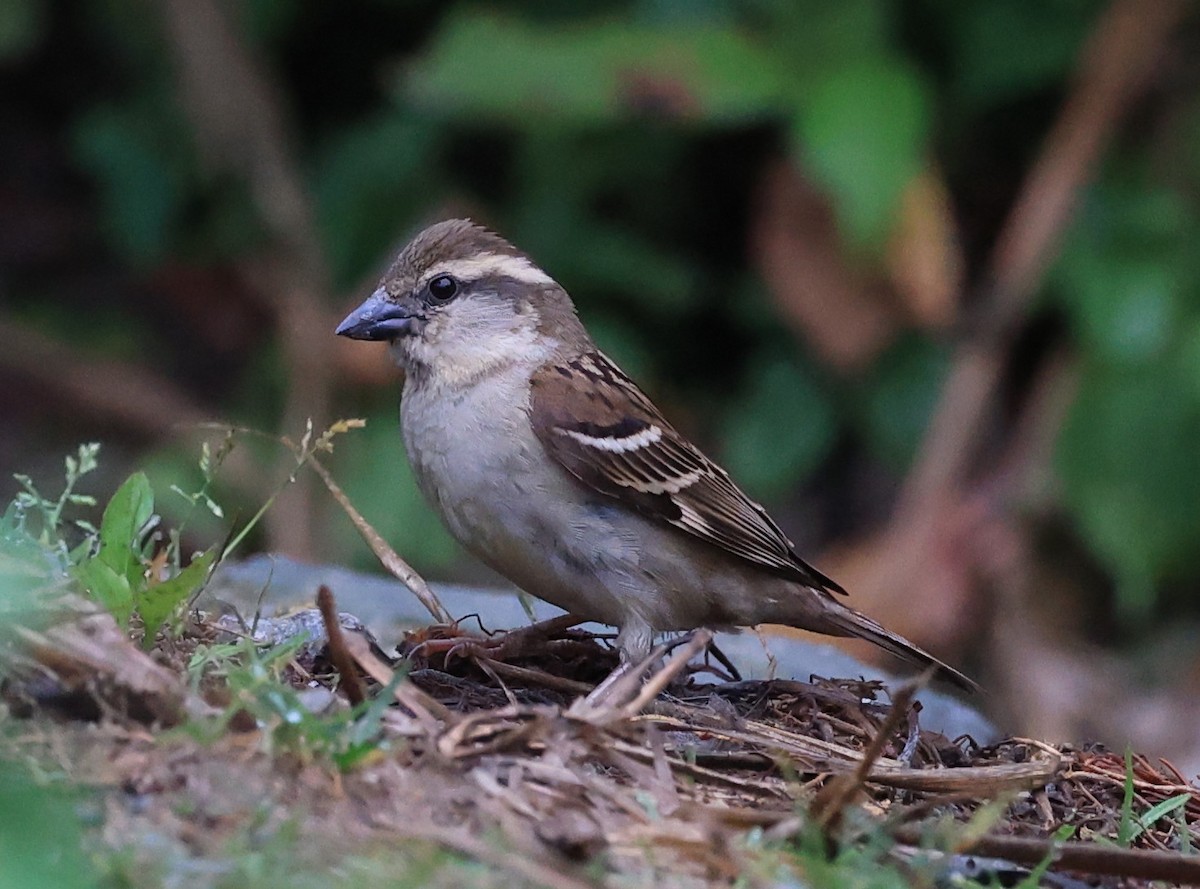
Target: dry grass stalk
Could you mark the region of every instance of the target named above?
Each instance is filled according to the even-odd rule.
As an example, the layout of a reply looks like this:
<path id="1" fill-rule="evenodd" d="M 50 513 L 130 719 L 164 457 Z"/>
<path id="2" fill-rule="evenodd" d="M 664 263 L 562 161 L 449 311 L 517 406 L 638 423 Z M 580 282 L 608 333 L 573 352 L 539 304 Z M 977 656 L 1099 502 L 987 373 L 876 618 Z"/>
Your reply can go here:
<path id="1" fill-rule="evenodd" d="M 409 588 L 436 621 L 443 624 L 452 624 L 454 620 L 424 579 L 404 560 L 394 550 L 357 510 L 317 457 L 313 455 L 309 459 L 308 463 L 320 477 L 335 500 L 346 513 L 355 527 L 385 568 Z"/>

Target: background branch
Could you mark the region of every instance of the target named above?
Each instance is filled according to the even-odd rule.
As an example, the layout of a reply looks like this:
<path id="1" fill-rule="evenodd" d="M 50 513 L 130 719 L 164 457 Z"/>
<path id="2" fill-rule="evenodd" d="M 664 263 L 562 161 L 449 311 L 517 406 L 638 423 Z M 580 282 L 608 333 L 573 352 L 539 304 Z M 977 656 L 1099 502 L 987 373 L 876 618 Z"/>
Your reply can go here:
<path id="1" fill-rule="evenodd" d="M 325 428 L 330 414 L 334 315 L 328 310 L 328 275 L 307 189 L 292 155 L 282 104 L 265 71 L 258 64 L 215 0 L 162 0 L 160 7 L 177 68 L 180 97 L 191 120 L 198 145 L 211 163 L 235 173 L 246 182 L 260 214 L 276 242 L 275 252 L 246 271 L 272 309 L 283 348 L 288 388 L 281 424 L 281 434 L 298 435 L 310 417 L 315 428 Z M 306 474 L 299 477 L 267 517 L 268 549 L 303 557 L 315 555 L 313 480 Z M 291 456 L 281 455 L 281 469 Z"/>
<path id="2" fill-rule="evenodd" d="M 1181 0 L 1116 0 L 1099 20 L 1080 55 L 1074 86 L 1003 226 L 971 310 L 981 321 L 955 352 L 933 419 L 902 491 L 882 545 L 860 585 L 866 597 L 911 602 L 911 596 L 919 596 L 943 526 L 939 518 L 955 514 L 959 501 L 966 496 L 970 472 L 993 424 L 992 418 L 1013 335 L 1022 321 L 1067 228 L 1074 205 L 1093 174 L 1103 152 L 1152 73 L 1167 38 L 1190 7 Z"/>

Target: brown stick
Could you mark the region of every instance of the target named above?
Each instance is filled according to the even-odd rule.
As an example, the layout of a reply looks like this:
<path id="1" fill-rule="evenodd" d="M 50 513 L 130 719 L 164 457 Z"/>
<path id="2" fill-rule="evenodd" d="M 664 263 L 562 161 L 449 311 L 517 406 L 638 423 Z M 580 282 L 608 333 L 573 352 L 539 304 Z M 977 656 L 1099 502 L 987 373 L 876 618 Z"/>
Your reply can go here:
<path id="1" fill-rule="evenodd" d="M 338 616 L 334 596 L 328 586 L 320 585 L 316 599 L 326 630 L 330 657 L 341 678 L 341 686 L 346 692 L 348 698 L 353 705 L 357 705 L 366 700 L 365 689 L 356 668 L 354 660 L 347 647 Z"/>
<path id="2" fill-rule="evenodd" d="M 594 689 L 592 685 L 565 677 L 556 676 L 545 671 L 511 664 L 478 655 L 475 661 L 485 664 L 497 674 L 529 684 L 537 685 L 574 695 L 585 695 Z"/>
<path id="3" fill-rule="evenodd" d="M 0 365 L 52 391 L 55 397 L 49 400 L 51 408 L 79 412 L 123 424 L 138 433 L 158 439 L 172 436 L 180 424 L 197 424 L 211 418 L 207 410 L 169 379 L 150 369 L 122 362 L 91 357 L 77 349 L 55 340 L 35 329 L 0 315 Z"/>
<path id="4" fill-rule="evenodd" d="M 670 682 L 683 670 L 691 659 L 707 648 L 712 639 L 712 632 L 702 628 L 694 632 L 692 638 L 679 648 L 661 670 L 653 676 L 645 683 L 636 697 L 623 708 L 624 715 L 629 718 L 636 716 L 665 689 Z"/>
<path id="5" fill-rule="evenodd" d="M 320 477 L 335 500 L 347 514 L 356 528 L 380 561 L 395 577 L 405 584 L 440 624 L 453 624 L 453 619 L 424 579 L 398 555 L 356 509 L 325 467 L 321 464 L 315 454 L 307 461 Z"/>
<path id="6" fill-rule="evenodd" d="M 394 698 L 418 719 L 432 738 L 440 731 L 437 722 L 448 723 L 451 719 L 451 713 L 446 707 L 410 682 L 404 681 L 395 686 Z M 353 634 L 343 637 L 347 648 L 355 663 L 377 682 L 386 687 L 395 677 L 395 671 L 372 652 L 367 641 L 360 635 Z"/>
<path id="7" fill-rule="evenodd" d="M 0 313 L 0 369 L 6 369 L 51 393 L 53 397 L 41 399 L 30 410 L 52 410 L 76 418 L 80 415 L 123 426 L 137 435 L 155 439 L 194 440 L 195 430 L 211 428 L 209 411 L 169 379 L 150 368 L 91 355 L 52 338 L 31 327 L 12 320 Z M 222 466 L 222 480 L 256 500 L 267 493 L 266 476 L 246 451 L 234 450 Z"/>
<path id="8" fill-rule="evenodd" d="M 828 835 L 840 822 L 845 809 L 853 798 L 865 784 L 872 769 L 882 754 L 889 737 L 909 708 L 917 689 L 926 685 L 933 672 L 930 668 L 918 682 L 908 682 L 896 690 L 892 697 L 892 705 L 867 747 L 853 772 L 836 776 L 819 792 L 812 804 L 811 813 L 820 827 Z"/>
<path id="9" fill-rule="evenodd" d="M 1035 866 L 1050 856 L 1054 870 L 1165 881 L 1170 884 L 1200 885 L 1200 856 L 1129 849 L 1084 842 L 1057 843 L 1052 840 L 993 835 L 988 834 L 972 841 L 959 851 L 1006 859 L 1024 865 Z M 922 841 L 922 831 L 918 826 L 906 825 L 895 830 L 894 835 L 901 842 L 918 846 Z"/>

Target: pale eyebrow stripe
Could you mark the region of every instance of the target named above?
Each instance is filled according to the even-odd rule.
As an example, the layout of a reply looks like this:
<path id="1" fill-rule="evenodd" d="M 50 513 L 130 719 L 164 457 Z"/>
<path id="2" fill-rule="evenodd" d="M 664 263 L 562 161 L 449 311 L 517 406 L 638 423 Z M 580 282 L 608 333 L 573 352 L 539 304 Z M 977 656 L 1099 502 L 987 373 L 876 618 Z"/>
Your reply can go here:
<path id="1" fill-rule="evenodd" d="M 507 277 L 530 285 L 555 285 L 555 281 L 540 268 L 525 257 L 500 254 L 485 254 L 471 258 L 446 261 L 438 264 L 423 275 L 417 285 L 422 286 L 433 278 L 443 274 L 452 276 L 461 281 L 471 281 L 494 276 Z"/>

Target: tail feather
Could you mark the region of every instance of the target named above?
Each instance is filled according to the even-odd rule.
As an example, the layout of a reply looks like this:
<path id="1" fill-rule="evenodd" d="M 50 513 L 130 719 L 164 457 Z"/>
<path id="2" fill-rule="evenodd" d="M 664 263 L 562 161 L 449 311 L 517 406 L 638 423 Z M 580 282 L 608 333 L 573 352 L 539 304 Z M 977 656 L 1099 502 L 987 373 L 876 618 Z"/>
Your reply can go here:
<path id="1" fill-rule="evenodd" d="M 831 609 L 824 616 L 836 634 L 861 638 L 871 642 L 902 659 L 917 666 L 935 668 L 935 678 L 944 680 L 967 692 L 976 693 L 981 690 L 979 685 L 968 677 L 901 636 L 888 630 L 870 618 L 849 608 L 842 607 L 835 610 Z"/>

